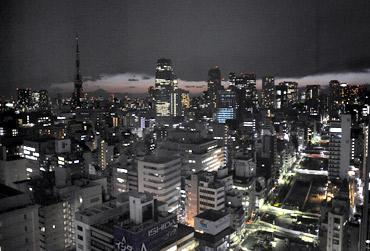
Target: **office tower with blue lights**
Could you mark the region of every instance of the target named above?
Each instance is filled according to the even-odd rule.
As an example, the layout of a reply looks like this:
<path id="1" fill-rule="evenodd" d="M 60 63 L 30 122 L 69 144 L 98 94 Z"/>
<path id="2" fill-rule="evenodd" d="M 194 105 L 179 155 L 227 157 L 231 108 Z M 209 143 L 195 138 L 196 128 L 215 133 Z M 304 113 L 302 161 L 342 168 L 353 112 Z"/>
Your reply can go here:
<path id="1" fill-rule="evenodd" d="M 218 91 L 217 107 L 216 111 L 216 118 L 217 122 L 222 124 L 226 123 L 226 120 L 233 119 L 235 119 L 236 115 L 236 110 L 235 93 L 229 89 L 227 90 L 222 90 Z"/>

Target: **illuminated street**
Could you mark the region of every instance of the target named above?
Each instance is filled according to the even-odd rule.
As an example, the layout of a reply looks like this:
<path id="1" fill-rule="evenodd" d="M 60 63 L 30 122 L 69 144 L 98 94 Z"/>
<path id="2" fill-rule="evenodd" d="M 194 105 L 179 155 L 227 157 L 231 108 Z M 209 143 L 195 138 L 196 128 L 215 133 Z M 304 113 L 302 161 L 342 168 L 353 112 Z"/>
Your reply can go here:
<path id="1" fill-rule="evenodd" d="M 327 171 L 320 171 L 320 173 L 313 173 L 319 171 L 302 169 L 302 162 L 306 157 L 299 159 L 294 165 L 293 172 L 290 172 L 276 188 L 279 192 L 277 196 L 271 203 L 267 202 L 260 207 L 252 223 L 244 225 L 243 235 L 239 247 L 243 250 L 256 250 L 257 247 L 266 248 L 273 250 L 286 250 L 287 247 L 298 246 L 307 250 L 313 250 L 317 249 L 318 235 L 318 226 L 320 214 L 319 208 L 321 203 L 325 198 L 326 175 Z M 323 177 L 318 179 L 318 175 Z M 317 165 L 313 168 L 319 168 Z"/>

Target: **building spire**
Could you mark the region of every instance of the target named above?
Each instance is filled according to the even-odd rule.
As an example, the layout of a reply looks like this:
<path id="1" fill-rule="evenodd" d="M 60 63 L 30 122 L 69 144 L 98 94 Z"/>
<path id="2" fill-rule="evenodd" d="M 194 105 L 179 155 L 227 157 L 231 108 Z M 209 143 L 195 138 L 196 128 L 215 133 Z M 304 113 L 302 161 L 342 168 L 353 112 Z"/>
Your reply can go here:
<path id="1" fill-rule="evenodd" d="M 80 72 L 80 59 L 79 42 L 79 36 L 77 32 L 76 34 L 76 38 L 75 36 L 76 42 L 76 57 L 75 61 L 76 73 L 75 80 L 79 80 L 81 79 Z"/>
<path id="2" fill-rule="evenodd" d="M 82 89 L 82 77 L 80 71 L 80 59 L 79 40 L 79 36 L 76 32 L 75 41 L 76 39 L 76 47 L 75 70 L 74 89 L 74 91 L 72 99 L 72 103 L 73 107 L 81 107 Z"/>

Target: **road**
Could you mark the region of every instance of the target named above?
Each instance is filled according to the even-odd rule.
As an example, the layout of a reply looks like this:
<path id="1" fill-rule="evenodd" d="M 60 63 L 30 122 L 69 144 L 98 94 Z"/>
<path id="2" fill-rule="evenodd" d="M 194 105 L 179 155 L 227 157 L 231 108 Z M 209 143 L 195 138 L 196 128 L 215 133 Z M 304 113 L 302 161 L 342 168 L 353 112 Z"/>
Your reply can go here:
<path id="1" fill-rule="evenodd" d="M 314 182 L 310 181 L 305 181 L 307 185 L 298 196 L 303 197 L 299 199 L 299 206 L 292 208 L 292 205 L 284 203 L 288 203 L 294 204 L 296 192 L 292 190 L 295 185 L 299 187 L 299 181 L 296 185 L 297 178 L 301 175 L 312 175 L 314 178 L 316 175 L 325 176 L 325 172 L 302 169 L 301 165 L 302 157 L 301 157 L 293 164 L 292 169 L 289 173 L 285 173 L 279 180 L 279 184 L 271 190 L 265 203 L 261 206 L 250 224 L 245 224 L 234 245 L 237 246 L 236 250 L 249 250 L 253 245 L 249 242 L 261 243 L 267 238 L 274 238 L 267 235 L 260 235 L 266 237 L 258 237 L 258 233 L 269 233 L 273 236 L 276 235 L 283 239 L 286 238 L 293 241 L 300 241 L 316 247 L 318 240 L 318 220 L 321 214 L 303 211 L 310 195 L 312 190 L 317 190 L 312 188 Z M 295 195 L 291 198 L 292 193 Z M 249 240 L 248 243 L 244 240 Z"/>

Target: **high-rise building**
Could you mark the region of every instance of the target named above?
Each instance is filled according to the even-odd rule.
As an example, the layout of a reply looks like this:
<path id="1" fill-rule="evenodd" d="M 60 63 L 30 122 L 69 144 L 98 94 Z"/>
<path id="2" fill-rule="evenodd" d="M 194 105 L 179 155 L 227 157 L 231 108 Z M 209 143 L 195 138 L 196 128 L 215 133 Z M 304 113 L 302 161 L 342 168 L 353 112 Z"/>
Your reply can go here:
<path id="1" fill-rule="evenodd" d="M 236 76 L 235 83 L 237 98 L 238 107 L 240 108 L 240 112 L 242 113 L 246 111 L 249 112 L 253 112 L 257 107 L 258 109 L 258 99 L 256 85 L 256 75 L 254 74 L 242 74 L 238 76 Z"/>
<path id="2" fill-rule="evenodd" d="M 339 178 L 344 179 L 347 177 L 350 164 L 351 154 L 351 115 L 347 114 L 342 114 L 340 121 L 331 121 L 330 123 L 329 136 L 330 134 L 329 151 L 329 156 L 328 169 L 329 179 L 335 179 Z"/>
<path id="3" fill-rule="evenodd" d="M 235 72 L 230 72 L 228 76 L 229 84 L 233 86 L 234 85 L 235 85 L 236 76 Z"/>
<path id="4" fill-rule="evenodd" d="M 182 110 L 183 112 L 182 105 L 182 93 L 181 89 L 175 89 L 171 92 L 171 96 L 170 109 L 171 109 L 170 113 L 172 117 L 181 116 L 182 116 Z"/>
<path id="5" fill-rule="evenodd" d="M 177 87 L 177 80 L 172 63 L 173 62 L 169 59 L 162 58 L 157 60 L 156 70 L 155 81 L 155 86 L 156 88 L 169 86 L 178 88 Z"/>
<path id="6" fill-rule="evenodd" d="M 31 97 L 32 95 L 32 110 L 46 110 L 49 108 L 49 104 L 48 91 L 46 90 L 41 90 L 37 91 L 33 91 Z"/>
<path id="7" fill-rule="evenodd" d="M 286 108 L 288 106 L 287 93 L 287 87 L 282 85 L 277 85 L 275 88 L 275 109 L 279 110 L 280 109 Z"/>
<path id="8" fill-rule="evenodd" d="M 74 87 L 74 91 L 72 97 L 71 104 L 72 102 L 72 107 L 75 108 L 81 107 L 81 105 L 83 97 L 83 92 L 82 85 L 83 85 L 81 72 L 80 71 L 80 58 L 79 41 L 79 37 L 80 36 L 76 35 L 76 50 L 75 67 L 76 73 L 75 71 Z"/>
<path id="9" fill-rule="evenodd" d="M 75 213 L 80 210 L 101 204 L 102 203 L 104 191 L 107 191 L 107 183 L 105 178 L 92 180 L 86 179 L 71 179 L 71 170 L 68 168 L 57 168 L 54 174 L 50 172 L 46 174 L 41 178 L 33 179 L 24 182 L 24 187 L 30 191 L 36 203 L 40 205 L 38 213 L 39 217 L 40 237 L 40 247 L 36 250 L 53 250 L 58 251 L 67 250 L 75 248 Z M 52 184 L 51 179 L 55 179 L 55 184 Z M 25 249 L 16 249 L 19 250 L 27 250 Z"/>
<path id="10" fill-rule="evenodd" d="M 201 171 L 196 173 L 195 173 L 186 178 L 185 183 L 185 191 L 186 195 L 185 202 L 185 223 L 191 226 L 194 226 L 194 219 L 196 215 L 209 209 L 220 210 L 225 209 L 225 197 L 226 191 L 225 184 L 217 180 L 217 172 L 211 172 Z"/>
<path id="11" fill-rule="evenodd" d="M 28 111 L 28 110 L 32 103 L 32 93 L 31 89 L 17 89 L 17 108 L 21 111 L 23 112 Z"/>
<path id="12" fill-rule="evenodd" d="M 220 67 L 215 66 L 217 67 L 211 68 L 208 72 L 208 93 L 210 105 L 211 110 L 214 111 L 214 110 L 217 106 L 217 102 L 218 92 L 223 89 L 222 85 L 221 84 L 221 72 L 219 68 Z"/>
<path id="13" fill-rule="evenodd" d="M 219 107 L 221 108 L 217 108 L 217 112 L 216 117 L 217 122 L 222 124 L 226 123 L 227 120 L 234 119 L 235 117 L 235 112 L 234 108 L 226 107 Z"/>
<path id="14" fill-rule="evenodd" d="M 276 94 L 275 103 L 275 108 L 278 109 L 284 109 L 294 104 L 298 101 L 298 83 L 294 82 L 285 82 L 287 81 L 278 84 L 275 88 L 275 96 Z"/>
<path id="15" fill-rule="evenodd" d="M 163 59 L 158 59 L 156 68 L 155 83 L 154 95 L 155 105 L 155 112 L 157 117 L 170 117 L 179 116 L 181 111 L 181 93 L 178 92 L 178 84 L 176 76 L 174 72 L 172 62 L 170 59 Z"/>
<path id="16" fill-rule="evenodd" d="M 274 77 L 270 76 L 265 76 L 262 80 L 262 107 L 267 110 L 271 110 L 274 108 L 275 88 L 275 81 Z"/>
<path id="17" fill-rule="evenodd" d="M 158 152 L 162 155 L 177 155 L 181 156 L 183 164 L 182 169 L 182 174 L 187 175 L 201 170 L 210 171 L 215 171 L 224 166 L 225 162 L 224 150 L 222 146 L 219 146 L 217 140 L 201 137 L 200 133 L 195 131 L 190 131 L 178 129 L 168 131 L 168 138 L 159 146 Z"/>
<path id="18" fill-rule="evenodd" d="M 106 169 L 107 165 L 113 161 L 113 150 L 114 146 L 108 144 L 108 142 L 102 139 L 103 140 L 100 140 L 98 148 L 98 162 L 99 166 L 102 170 Z"/>
<path id="19" fill-rule="evenodd" d="M 183 111 L 190 108 L 190 98 L 189 91 L 183 90 L 181 90 L 181 99 L 182 109 Z"/>
<path id="20" fill-rule="evenodd" d="M 258 107 L 258 98 L 256 86 L 256 74 L 239 74 L 241 75 L 230 76 L 236 78 L 232 80 L 234 84 L 230 84 L 229 88 L 235 92 L 236 106 L 236 119 L 240 122 L 242 122 L 244 118 L 249 116 L 249 114 L 255 112 Z"/>
<path id="21" fill-rule="evenodd" d="M 280 172 L 279 167 L 277 164 L 277 138 L 275 128 L 271 125 L 265 125 L 262 129 L 259 137 L 257 141 L 256 151 L 257 153 L 257 163 L 259 168 L 264 172 L 267 177 L 271 177 L 275 181 L 277 181 Z"/>
<path id="22" fill-rule="evenodd" d="M 236 115 L 236 99 L 235 92 L 234 92 L 229 89 L 227 90 L 219 90 L 218 93 L 217 104 L 217 108 L 216 119 L 218 123 L 222 123 L 223 124 L 225 123 L 227 119 L 234 119 Z"/>
<path id="23" fill-rule="evenodd" d="M 314 100 L 315 101 L 319 100 L 320 94 L 320 85 L 307 85 L 305 89 L 305 99 L 306 101 L 310 100 Z"/>
<path id="24" fill-rule="evenodd" d="M 330 100 L 330 102 L 332 102 L 337 103 L 334 101 L 337 101 L 340 96 L 340 82 L 337 80 L 331 80 L 329 83 Z"/>
<path id="25" fill-rule="evenodd" d="M 364 165 L 362 178 L 363 182 L 363 203 L 361 223 L 360 233 L 359 250 L 362 251 L 370 250 L 370 184 L 369 186 L 370 178 L 370 134 L 367 127 L 364 131 L 365 137 L 367 141 L 364 145 Z"/>
<path id="26" fill-rule="evenodd" d="M 366 90 L 366 87 L 358 85 L 350 85 L 346 83 L 341 83 L 336 80 L 332 80 L 329 84 L 329 111 L 330 116 L 334 118 L 338 118 L 340 114 L 344 112 L 349 112 L 353 109 L 346 107 L 349 105 L 358 105 L 360 102 L 361 97 L 362 97 Z"/>
<path id="27" fill-rule="evenodd" d="M 180 189 L 180 185 L 181 159 L 176 157 L 150 155 L 152 156 L 147 156 L 142 160 L 138 160 L 138 192 L 147 192 L 151 193 L 154 197 L 160 201 L 167 203 L 169 212 L 176 211 L 179 205 Z"/>

